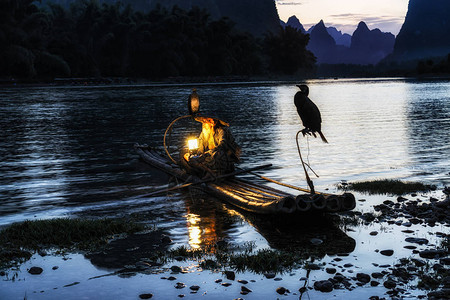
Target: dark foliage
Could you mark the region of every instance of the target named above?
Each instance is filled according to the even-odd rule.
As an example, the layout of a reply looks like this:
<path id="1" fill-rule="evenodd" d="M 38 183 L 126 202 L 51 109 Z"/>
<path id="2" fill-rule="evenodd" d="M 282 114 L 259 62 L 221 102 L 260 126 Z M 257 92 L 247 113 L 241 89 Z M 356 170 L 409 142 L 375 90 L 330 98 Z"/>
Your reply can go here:
<path id="1" fill-rule="evenodd" d="M 309 41 L 309 36 L 302 33 L 298 30 L 290 26 L 286 26 L 285 28 L 281 28 L 280 35 L 269 34 L 265 40 L 265 49 L 269 57 L 269 68 L 271 72 L 286 74 L 293 74 L 300 69 L 307 70 L 311 70 L 314 66 L 316 59 L 311 51 L 306 50 L 306 46 Z"/>
<path id="2" fill-rule="evenodd" d="M 170 11 L 159 7 L 147 13 L 135 12 L 130 6 L 124 7 L 120 4 L 100 4 L 95 0 L 80 0 L 71 5 L 69 10 L 55 4 L 48 4 L 47 9 L 38 8 L 31 0 L 10 1 L 2 0 L 0 6 L 0 77 L 14 77 L 32 79 L 50 79 L 57 77 L 125 76 L 157 79 L 175 76 L 202 76 L 257 75 L 267 73 L 266 61 L 270 59 L 270 70 L 279 73 L 293 74 L 300 68 L 311 69 L 314 64 L 314 56 L 304 49 L 309 39 L 305 35 L 292 29 L 283 30 L 279 35 L 272 34 L 263 40 L 257 39 L 250 34 L 237 31 L 231 21 L 226 17 L 212 22 L 206 11 L 196 7 L 188 11 L 175 7 Z"/>
<path id="3" fill-rule="evenodd" d="M 417 73 L 420 75 L 431 74 L 450 74 L 450 52 L 446 57 L 440 58 L 431 58 L 424 60 L 420 60 L 417 64 L 417 69 L 416 67 Z"/>

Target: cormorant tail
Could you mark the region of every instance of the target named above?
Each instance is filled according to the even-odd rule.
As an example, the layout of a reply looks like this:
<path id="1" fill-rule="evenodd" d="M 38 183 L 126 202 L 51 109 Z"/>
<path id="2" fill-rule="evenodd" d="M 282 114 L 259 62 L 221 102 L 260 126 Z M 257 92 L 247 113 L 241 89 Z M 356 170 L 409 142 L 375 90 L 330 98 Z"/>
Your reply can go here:
<path id="1" fill-rule="evenodd" d="M 325 137 L 321 131 L 318 131 L 319 134 L 323 142 L 328 143 L 327 139 Z"/>

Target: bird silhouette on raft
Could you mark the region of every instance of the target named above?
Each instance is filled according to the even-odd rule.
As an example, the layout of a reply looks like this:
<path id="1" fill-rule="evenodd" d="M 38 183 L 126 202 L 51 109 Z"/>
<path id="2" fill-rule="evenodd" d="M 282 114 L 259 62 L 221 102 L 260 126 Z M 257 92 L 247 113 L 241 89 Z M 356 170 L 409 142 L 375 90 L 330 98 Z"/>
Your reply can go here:
<path id="1" fill-rule="evenodd" d="M 323 142 L 328 143 L 327 139 L 325 137 L 321 131 L 321 116 L 320 112 L 318 108 L 308 97 L 309 93 L 309 89 L 307 85 L 296 85 L 301 89 L 294 95 L 294 102 L 298 113 L 302 121 L 304 127 L 305 127 L 302 131 L 303 136 L 308 134 L 317 137 L 315 133 L 319 134 Z"/>

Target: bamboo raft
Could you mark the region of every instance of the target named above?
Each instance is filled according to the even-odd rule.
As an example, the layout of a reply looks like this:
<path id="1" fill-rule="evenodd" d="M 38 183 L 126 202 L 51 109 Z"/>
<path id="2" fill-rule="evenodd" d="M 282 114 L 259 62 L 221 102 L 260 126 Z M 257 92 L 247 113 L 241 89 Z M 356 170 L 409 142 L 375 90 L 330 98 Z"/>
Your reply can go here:
<path id="1" fill-rule="evenodd" d="M 311 194 L 301 194 L 297 196 L 269 187 L 233 177 L 235 178 L 228 178 L 220 182 L 209 182 L 201 184 L 202 189 L 207 193 L 219 199 L 235 206 L 243 210 L 259 214 L 289 214 L 306 213 L 314 211 L 319 212 L 337 212 L 348 211 L 354 209 L 356 205 L 355 198 L 352 193 L 345 193 L 341 195 L 337 195 L 321 193 Z M 134 148 L 142 160 L 156 168 L 183 181 L 191 180 L 191 182 L 200 181 L 200 179 L 187 173 L 181 168 L 156 152 L 154 149 L 144 145 L 135 144 Z"/>

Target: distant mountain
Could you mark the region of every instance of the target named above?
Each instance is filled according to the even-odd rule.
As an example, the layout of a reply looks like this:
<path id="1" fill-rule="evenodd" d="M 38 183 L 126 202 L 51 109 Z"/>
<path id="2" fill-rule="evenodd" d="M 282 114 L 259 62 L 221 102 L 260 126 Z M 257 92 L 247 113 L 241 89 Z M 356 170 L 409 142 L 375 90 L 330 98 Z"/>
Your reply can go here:
<path id="1" fill-rule="evenodd" d="M 183 9 L 190 9 L 195 6 L 205 9 L 208 11 L 212 19 L 218 19 L 222 17 L 227 17 L 231 20 L 236 23 L 236 27 L 240 30 L 249 32 L 257 36 L 261 36 L 269 31 L 276 33 L 280 28 L 279 18 L 275 3 L 273 0 L 181 0 L 98 0 L 99 3 L 108 3 L 112 4 L 119 1 L 125 5 L 130 5 L 134 9 L 145 13 L 155 8 L 159 5 L 164 8 L 172 9 L 175 5 Z M 50 2 L 60 4 L 66 8 L 72 3 L 81 0 L 42 0 L 43 4 Z"/>
<path id="2" fill-rule="evenodd" d="M 392 53 L 395 40 L 395 36 L 390 33 L 383 33 L 378 29 L 370 30 L 364 22 L 360 22 L 357 28 L 351 37 L 350 47 L 345 46 L 336 42 L 336 38 L 343 38 L 344 35 L 334 27 L 327 28 L 322 20 L 318 24 L 310 28 L 310 41 L 307 47 L 317 58 L 318 63 L 338 64 L 339 63 L 368 65 L 369 64 L 375 64 L 388 55 Z"/>
<path id="3" fill-rule="evenodd" d="M 305 33 L 306 31 L 303 26 L 300 22 L 298 18 L 294 15 L 290 17 L 286 23 L 282 24 L 283 27 L 288 26 L 290 26 L 296 29 L 302 31 L 300 32 Z"/>
<path id="4" fill-rule="evenodd" d="M 339 32 L 335 27 L 327 27 L 327 32 L 333 37 L 336 42 L 337 45 L 342 45 L 348 47 L 350 47 L 351 43 L 351 40 L 352 36 L 346 33 L 343 34 L 340 30 Z"/>
<path id="5" fill-rule="evenodd" d="M 351 39 L 351 45 L 350 50 L 352 63 L 361 64 L 375 64 L 393 52 L 395 37 L 392 33 L 384 33 L 377 29 L 370 30 L 364 22 L 360 22 Z"/>
<path id="6" fill-rule="evenodd" d="M 397 37 L 394 48 L 393 58 L 397 60 L 404 60 L 417 59 L 438 56 L 444 56 L 450 53 L 450 0 L 410 0 L 405 21 Z"/>
<path id="7" fill-rule="evenodd" d="M 331 35 L 336 42 L 337 45 L 341 45 L 346 47 L 350 47 L 351 41 L 351 35 L 350 35 L 346 33 L 343 34 L 342 32 L 338 30 L 334 27 L 326 27 L 327 32 Z M 317 25 L 314 25 L 308 29 L 307 33 L 311 33 L 314 28 Z"/>
<path id="8" fill-rule="evenodd" d="M 336 41 L 333 38 L 328 32 L 322 19 L 318 24 L 313 27 L 310 33 L 310 39 L 307 49 L 311 51 L 315 55 L 317 59 L 317 63 L 336 63 L 339 61 L 338 58 Z"/>

